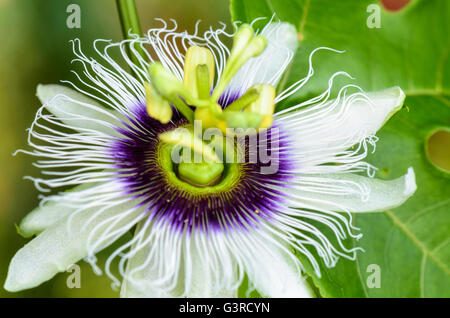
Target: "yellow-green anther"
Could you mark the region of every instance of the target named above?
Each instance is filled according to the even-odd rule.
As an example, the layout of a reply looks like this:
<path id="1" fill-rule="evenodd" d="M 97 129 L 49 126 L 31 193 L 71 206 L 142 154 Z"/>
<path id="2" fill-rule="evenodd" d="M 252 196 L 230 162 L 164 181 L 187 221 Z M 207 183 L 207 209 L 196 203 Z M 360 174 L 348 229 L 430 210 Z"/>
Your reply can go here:
<path id="1" fill-rule="evenodd" d="M 272 124 L 273 118 L 273 114 L 275 109 L 275 105 L 274 101 L 276 92 L 274 86 L 267 84 L 258 84 L 253 86 L 248 90 L 253 90 L 258 91 L 259 97 L 245 108 L 245 112 L 256 113 L 262 116 L 262 120 L 258 127 L 259 128 L 270 128 Z"/>
<path id="2" fill-rule="evenodd" d="M 255 36 L 252 28 L 248 25 L 242 25 L 237 32 L 234 38 L 234 44 L 222 75 L 212 94 L 212 100 L 217 101 L 220 96 L 221 95 L 232 78 L 238 71 L 250 58 L 255 57 L 262 53 L 267 45 L 267 40 L 261 35 Z"/>
<path id="3" fill-rule="evenodd" d="M 240 26 L 233 39 L 233 45 L 230 56 L 237 55 L 235 54 L 240 54 L 242 50 L 246 47 L 248 43 L 252 38 L 254 34 L 254 32 L 252 28 L 249 24 L 244 24 Z"/>
<path id="4" fill-rule="evenodd" d="M 249 42 L 246 47 L 242 52 L 239 58 L 237 65 L 234 66 L 238 68 L 238 69 L 248 60 L 253 57 L 255 57 L 259 55 L 263 52 L 267 45 L 267 41 L 265 37 L 261 35 L 260 35 L 253 37 Z"/>
<path id="5" fill-rule="evenodd" d="M 159 136 L 160 140 L 166 143 L 180 146 L 186 148 L 190 149 L 195 152 L 202 155 L 206 160 L 213 162 L 222 162 L 214 152 L 203 140 L 196 136 L 192 130 L 185 128 L 179 128 L 173 130 L 162 133 Z"/>
<path id="6" fill-rule="evenodd" d="M 169 122 L 172 117 L 172 108 L 170 104 L 159 95 L 156 91 L 147 81 L 144 85 L 146 94 L 146 100 L 147 112 L 149 116 L 160 121 L 161 123 L 165 124 Z"/>
<path id="7" fill-rule="evenodd" d="M 194 117 L 194 112 L 178 97 L 181 97 L 188 102 L 193 99 L 189 91 L 184 87 L 183 83 L 174 76 L 170 71 L 166 70 L 162 64 L 158 62 L 150 64 L 148 71 L 151 79 L 151 84 L 158 94 L 168 102 L 177 108 L 183 115 L 186 118 L 191 122 L 193 121 Z"/>
<path id="8" fill-rule="evenodd" d="M 237 111 L 241 110 L 252 103 L 258 99 L 259 95 L 258 91 L 255 89 L 249 89 L 245 94 L 226 107 L 225 112 L 230 111 Z"/>
<path id="9" fill-rule="evenodd" d="M 231 111 L 227 112 L 224 112 L 225 121 L 228 128 L 240 128 L 245 130 L 250 128 L 254 128 L 254 129 L 258 128 L 262 120 L 262 116 L 256 113 L 236 111 Z"/>
<path id="10" fill-rule="evenodd" d="M 149 66 L 148 70 L 152 85 L 156 89 L 158 93 L 164 97 L 180 95 L 184 97 L 183 93 L 187 91 L 182 82 L 177 78 L 169 71 L 159 62 L 154 62 Z"/>
<path id="11" fill-rule="evenodd" d="M 230 61 L 227 65 L 224 71 L 223 78 L 229 81 L 248 60 L 261 54 L 264 50 L 267 45 L 267 40 L 262 36 L 255 36 L 248 42 L 246 47 L 235 57 L 230 55 Z"/>
<path id="12" fill-rule="evenodd" d="M 195 46 L 192 46 L 187 49 L 184 66 L 184 73 L 183 82 L 185 86 L 189 91 L 193 97 L 198 98 L 207 98 L 214 79 L 215 69 L 215 64 L 214 57 L 211 51 L 207 48 Z M 199 89 L 202 89 L 202 95 L 204 92 L 204 87 L 207 83 L 208 87 L 208 94 L 204 97 L 199 94 Z M 204 65 L 202 68 L 206 67 L 206 70 L 200 68 L 200 81 L 203 83 L 199 83 L 199 65 Z M 199 88 L 199 84 L 204 86 L 201 88 Z"/>

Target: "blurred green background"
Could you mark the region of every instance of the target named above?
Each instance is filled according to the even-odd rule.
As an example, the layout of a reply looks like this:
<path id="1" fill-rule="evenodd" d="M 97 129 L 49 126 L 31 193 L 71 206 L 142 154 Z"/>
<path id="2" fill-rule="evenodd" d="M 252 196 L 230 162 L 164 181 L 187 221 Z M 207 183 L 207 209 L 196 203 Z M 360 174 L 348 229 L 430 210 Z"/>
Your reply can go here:
<path id="1" fill-rule="evenodd" d="M 114 0 L 0 0 L 0 37 L 2 41 L 0 49 L 0 215 L 0 297 L 117 297 L 118 293 L 111 289 L 110 280 L 103 276 L 97 277 L 86 263 L 80 261 L 81 271 L 81 288 L 70 289 L 65 285 L 70 273 L 62 273 L 50 281 L 34 289 L 17 293 L 8 293 L 3 288 L 9 263 L 14 253 L 28 241 L 17 234 L 14 225 L 38 204 L 38 193 L 30 182 L 21 178 L 26 175 L 37 175 L 37 170 L 31 165 L 32 158 L 22 154 L 13 157 L 11 153 L 20 148 L 26 148 L 27 129 L 30 125 L 40 104 L 35 95 L 35 89 L 38 83 L 57 83 L 61 80 L 73 78 L 70 69 L 76 69 L 80 66 L 69 63 L 73 57 L 70 39 L 80 38 L 84 52 L 88 55 L 93 55 L 91 44 L 94 39 L 101 38 L 117 41 L 121 40 L 121 31 Z M 199 27 L 203 30 L 210 26 L 219 27 L 218 20 L 229 24 L 230 18 L 227 0 L 150 0 L 136 0 L 143 30 L 162 25 L 153 18 L 174 19 L 178 22 L 179 30 L 193 31 L 195 22 L 200 19 L 204 22 Z M 66 20 L 69 14 L 66 10 L 67 6 L 73 3 L 79 4 L 81 9 L 81 29 L 69 29 L 66 25 Z"/>

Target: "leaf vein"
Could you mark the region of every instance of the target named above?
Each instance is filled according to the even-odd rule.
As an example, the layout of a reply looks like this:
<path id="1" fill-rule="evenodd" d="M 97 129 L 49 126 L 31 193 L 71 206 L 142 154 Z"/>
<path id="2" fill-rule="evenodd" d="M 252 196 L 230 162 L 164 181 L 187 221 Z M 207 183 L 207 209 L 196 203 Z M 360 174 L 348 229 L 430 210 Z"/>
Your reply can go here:
<path id="1" fill-rule="evenodd" d="M 427 207 L 419 211 L 415 214 L 410 217 L 405 223 L 405 225 L 407 225 L 411 223 L 418 218 L 424 214 L 435 209 L 443 206 L 450 202 L 450 197 L 449 199 L 442 201 Z"/>
<path id="2" fill-rule="evenodd" d="M 425 292 L 424 288 L 425 282 L 425 269 L 427 257 L 426 253 L 423 253 L 423 254 L 420 271 L 420 278 L 419 283 L 420 293 L 420 297 L 423 298 L 425 297 Z"/>
<path id="3" fill-rule="evenodd" d="M 386 210 L 385 212 L 386 214 L 394 223 L 396 225 L 416 244 L 423 253 L 427 254 L 427 256 L 431 259 L 448 275 L 450 275 L 450 271 L 445 264 L 440 261 L 435 255 L 432 250 L 431 252 L 413 233 L 412 233 L 390 210 Z"/>

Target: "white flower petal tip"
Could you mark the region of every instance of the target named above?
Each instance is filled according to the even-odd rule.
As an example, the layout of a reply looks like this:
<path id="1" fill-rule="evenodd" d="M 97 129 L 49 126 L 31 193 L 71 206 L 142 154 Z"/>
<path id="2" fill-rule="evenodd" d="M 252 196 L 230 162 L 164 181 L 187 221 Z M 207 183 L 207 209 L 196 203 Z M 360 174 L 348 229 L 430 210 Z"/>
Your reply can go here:
<path id="1" fill-rule="evenodd" d="M 18 230 L 21 235 L 25 237 L 30 237 L 36 234 L 40 233 L 54 224 L 59 220 L 71 213 L 74 209 L 65 208 L 58 204 L 53 202 L 48 204 L 43 207 L 38 207 L 25 216 L 20 223 Z"/>
<path id="2" fill-rule="evenodd" d="M 408 200 L 415 192 L 417 188 L 414 171 L 412 167 L 409 167 L 405 175 L 396 179 L 386 181 L 374 179 L 368 179 L 368 184 L 370 188 L 369 198 L 366 207 L 362 212 L 368 211 L 369 212 L 380 212 L 400 206 Z M 379 203 L 375 202 L 379 200 Z"/>
<path id="3" fill-rule="evenodd" d="M 91 104 L 95 106 L 100 106 L 97 102 L 90 98 L 68 87 L 62 85 L 54 84 L 38 84 L 36 90 L 36 94 L 42 104 L 47 104 L 47 109 L 52 112 L 60 113 L 65 110 L 70 111 L 75 113 L 75 110 L 79 110 L 80 106 L 77 106 L 76 102 L 66 102 L 62 105 L 58 105 L 51 100 L 58 95 L 65 96 L 79 102 Z M 77 108 L 72 110 L 71 108 Z"/>
<path id="4" fill-rule="evenodd" d="M 385 124 L 396 112 L 402 108 L 406 96 L 402 89 L 398 86 L 394 86 L 380 91 L 374 92 L 368 92 L 367 95 L 373 102 L 375 104 L 374 115 L 378 113 L 385 119 L 380 118 L 379 122 L 382 122 L 379 128 Z"/>
<path id="5" fill-rule="evenodd" d="M 286 22 L 279 22 L 277 23 L 271 23 L 266 26 L 262 32 L 262 35 L 266 36 L 269 42 L 280 47 L 284 47 L 288 50 L 293 53 L 297 49 L 298 45 L 298 41 L 297 32 L 293 25 Z"/>
<path id="6" fill-rule="evenodd" d="M 274 238 L 272 233 L 267 233 L 264 241 L 259 241 L 259 248 L 252 251 L 245 258 L 245 266 L 249 279 L 258 292 L 264 297 L 277 298 L 310 298 L 315 296 L 306 280 L 302 275 L 301 265 L 297 258 L 284 246 L 279 245 L 277 241 L 270 242 Z M 251 239 L 257 239 L 256 236 Z"/>
<path id="7" fill-rule="evenodd" d="M 47 110 L 57 117 L 70 128 L 77 130 L 83 130 L 87 129 L 91 130 L 104 132 L 110 134 L 117 135 L 112 127 L 118 121 L 113 114 L 94 100 L 87 96 L 71 88 L 55 84 L 39 84 L 37 87 L 36 95 Z"/>
<path id="8" fill-rule="evenodd" d="M 37 245 L 35 239 L 34 239 L 15 254 L 9 266 L 7 278 L 4 285 L 5 289 L 10 292 L 16 292 L 35 287 L 41 284 L 41 283 L 50 279 L 58 272 L 63 271 L 69 266 L 75 262 L 75 261 L 67 265 L 67 267 L 62 263 L 56 263 L 50 262 L 41 263 L 39 258 L 34 256 L 43 252 Z"/>
<path id="9" fill-rule="evenodd" d="M 414 171 L 411 166 L 405 175 L 393 180 L 383 180 L 354 174 L 348 173 L 324 174 L 320 175 L 315 179 L 319 185 L 333 184 L 334 193 L 327 191 L 319 194 L 315 189 L 301 188 L 286 189 L 285 191 L 301 198 L 305 203 L 314 204 L 322 209 L 338 212 L 383 212 L 389 209 L 400 206 L 414 194 L 417 188 Z"/>
<path id="10" fill-rule="evenodd" d="M 400 206 L 413 195 L 417 188 L 414 171 L 412 167 L 410 167 L 405 175 L 393 180 L 383 180 L 352 175 L 350 174 L 340 179 L 346 182 L 359 184 L 361 190 L 353 195 L 349 195 L 345 198 L 338 199 L 334 202 L 341 203 L 351 212 L 381 212 Z M 356 200 L 359 196 L 360 200 Z"/>
<path id="11" fill-rule="evenodd" d="M 410 167 L 409 166 L 407 174 L 404 177 L 405 182 L 404 193 L 403 191 L 404 196 L 409 198 L 412 194 L 416 191 L 417 187 L 414 170 L 412 169 L 414 168 Z"/>
<path id="12" fill-rule="evenodd" d="M 344 123 L 342 128 L 345 130 L 345 126 L 357 132 L 360 132 L 359 136 L 364 137 L 375 134 L 396 112 L 402 108 L 405 99 L 405 95 L 401 88 L 397 86 L 379 91 L 359 93 L 354 94 L 354 102 L 349 105 L 347 112 L 347 119 Z M 362 98 L 357 97 L 360 93 Z M 350 130 L 347 135 L 351 135 Z"/>
<path id="13" fill-rule="evenodd" d="M 355 85 L 348 85 L 341 88 L 336 99 L 328 99 L 332 83 L 330 79 L 329 88 L 324 93 L 306 102 L 293 106 L 275 114 L 275 120 L 295 138 L 296 147 L 306 153 L 302 159 L 301 163 L 307 174 L 321 170 L 320 164 L 332 161 L 337 162 L 348 163 L 349 149 L 353 149 L 355 160 L 361 161 L 368 151 L 367 144 L 375 145 L 377 132 L 385 123 L 391 117 L 401 108 L 406 97 L 400 87 L 393 87 L 379 91 L 371 92 L 358 91 L 349 95 L 347 90 Z M 364 155 L 358 156 L 356 154 L 360 148 L 364 148 Z M 335 167 L 336 170 L 350 166 L 344 164 L 339 168 Z"/>
<path id="14" fill-rule="evenodd" d="M 25 216 L 20 223 L 17 229 L 20 235 L 27 238 L 42 232 L 56 223 L 76 210 L 75 208 L 70 206 L 70 200 L 68 200 L 68 195 L 73 195 L 80 191 L 88 189 L 96 184 L 86 184 L 75 187 L 69 190 L 61 196 L 51 200 L 37 207 Z"/>

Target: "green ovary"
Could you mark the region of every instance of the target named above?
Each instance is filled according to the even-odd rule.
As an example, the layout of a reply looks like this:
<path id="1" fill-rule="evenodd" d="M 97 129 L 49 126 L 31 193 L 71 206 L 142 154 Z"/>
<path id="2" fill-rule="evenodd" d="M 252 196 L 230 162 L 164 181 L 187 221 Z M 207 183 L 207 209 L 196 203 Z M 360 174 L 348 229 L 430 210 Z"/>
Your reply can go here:
<path id="1" fill-rule="evenodd" d="M 221 176 L 224 169 L 224 163 L 207 162 L 203 161 L 198 163 L 190 162 L 181 162 L 178 166 L 178 174 L 179 178 L 185 181 L 194 185 L 201 186 L 207 186 L 215 184 L 219 181 Z"/>

